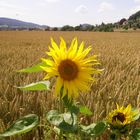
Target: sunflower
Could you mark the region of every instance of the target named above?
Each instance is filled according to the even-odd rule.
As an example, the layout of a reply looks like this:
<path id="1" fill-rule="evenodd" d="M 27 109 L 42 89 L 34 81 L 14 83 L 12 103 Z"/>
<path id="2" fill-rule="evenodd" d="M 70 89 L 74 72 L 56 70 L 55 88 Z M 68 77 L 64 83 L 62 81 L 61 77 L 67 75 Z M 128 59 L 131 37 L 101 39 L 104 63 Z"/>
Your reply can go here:
<path id="1" fill-rule="evenodd" d="M 69 48 L 67 48 L 66 43 L 62 37 L 60 37 L 60 45 L 57 45 L 55 41 L 51 38 L 51 48 L 49 45 L 49 51 L 45 53 L 51 58 L 47 59 L 42 58 L 42 62 L 43 61 L 48 65 L 45 67 L 41 67 L 43 70 L 47 72 L 47 74 L 44 79 L 48 79 L 52 77 L 56 77 L 55 92 L 56 95 L 60 94 L 60 90 L 62 93 L 62 98 L 66 95 L 68 95 L 69 100 L 70 99 L 78 97 L 80 91 L 81 92 L 85 92 L 89 90 L 91 82 L 95 81 L 95 78 L 91 75 L 99 73 L 102 71 L 94 68 L 93 67 L 93 66 L 99 64 L 99 63 L 96 58 L 98 57 L 95 55 L 88 57 L 87 56 L 91 50 L 93 48 L 90 46 L 85 49 L 84 48 L 84 42 L 81 42 L 81 43 L 78 48 L 78 42 L 77 38 L 74 38 L 71 43 Z M 61 90 L 62 88 L 63 86 L 63 90 Z"/>
<path id="2" fill-rule="evenodd" d="M 139 111 L 137 109 L 133 110 L 130 104 L 126 107 L 122 106 L 123 107 L 119 107 L 118 103 L 117 105 L 117 109 L 116 109 L 109 113 L 108 117 L 107 115 L 107 120 L 109 123 L 110 124 L 113 126 L 120 127 L 128 125 L 135 120 L 135 118 L 139 113 Z"/>

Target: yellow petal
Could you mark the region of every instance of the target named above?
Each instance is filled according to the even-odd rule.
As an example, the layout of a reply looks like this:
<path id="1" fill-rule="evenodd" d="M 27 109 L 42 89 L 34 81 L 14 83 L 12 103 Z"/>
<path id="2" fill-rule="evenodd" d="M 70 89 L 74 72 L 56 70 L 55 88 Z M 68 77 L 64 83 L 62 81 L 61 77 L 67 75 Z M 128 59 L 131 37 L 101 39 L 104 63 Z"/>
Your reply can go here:
<path id="1" fill-rule="evenodd" d="M 126 113 L 130 114 L 131 110 L 131 104 L 130 104 L 125 108 L 124 113 Z"/>
<path id="2" fill-rule="evenodd" d="M 76 58 L 77 60 L 84 59 L 91 50 L 92 49 L 90 45 L 89 47 L 84 50 L 81 54 L 82 55 L 80 55 L 77 57 Z"/>
<path id="3" fill-rule="evenodd" d="M 76 40 L 77 40 L 76 36 L 72 41 L 69 49 L 68 50 L 68 54 L 73 50 L 73 46 L 74 46 Z"/>
<path id="4" fill-rule="evenodd" d="M 50 73 L 46 75 L 43 79 L 43 80 L 47 80 L 54 76 L 54 74 L 50 74 Z"/>
<path id="5" fill-rule="evenodd" d="M 116 102 L 117 110 L 119 110 L 119 106 Z"/>
<path id="6" fill-rule="evenodd" d="M 59 49 L 57 44 L 56 43 L 53 39 L 54 38 L 51 38 L 51 42 L 52 46 L 56 52 L 57 53 L 58 52 L 59 54 L 60 50 L 61 49 Z"/>
<path id="7" fill-rule="evenodd" d="M 60 95 L 60 91 L 63 85 L 63 81 L 59 76 L 56 80 L 55 91 L 55 92 L 56 97 L 59 93 Z"/>
<path id="8" fill-rule="evenodd" d="M 47 64 L 47 65 L 52 66 L 54 65 L 54 62 L 52 60 L 48 59 L 41 58 L 41 60 Z"/>
<path id="9" fill-rule="evenodd" d="M 77 79 L 74 81 L 75 85 L 79 90 L 79 91 L 83 92 L 81 91 L 85 92 L 89 90 L 90 88 L 88 84 L 88 83 L 82 81 L 78 79 Z"/>
<path id="10" fill-rule="evenodd" d="M 67 93 L 67 89 L 64 81 L 63 85 L 63 89 L 62 98 L 64 98 L 64 97 Z"/>
<path id="11" fill-rule="evenodd" d="M 81 43 L 78 50 L 77 55 L 79 56 L 82 52 L 84 48 L 84 42 L 81 42 Z"/>
<path id="12" fill-rule="evenodd" d="M 60 50 L 65 52 L 66 50 L 66 44 L 65 40 L 61 37 L 60 38 L 61 42 L 60 43 Z"/>
<path id="13" fill-rule="evenodd" d="M 68 58 L 69 58 L 73 59 L 75 56 L 77 51 L 78 43 L 77 39 L 76 39 L 72 47 L 71 46 L 71 50 L 68 54 Z"/>
<path id="14" fill-rule="evenodd" d="M 92 55 L 94 56 L 91 56 L 83 60 L 83 64 L 84 62 L 85 64 L 91 62 L 97 62 L 97 55 Z"/>

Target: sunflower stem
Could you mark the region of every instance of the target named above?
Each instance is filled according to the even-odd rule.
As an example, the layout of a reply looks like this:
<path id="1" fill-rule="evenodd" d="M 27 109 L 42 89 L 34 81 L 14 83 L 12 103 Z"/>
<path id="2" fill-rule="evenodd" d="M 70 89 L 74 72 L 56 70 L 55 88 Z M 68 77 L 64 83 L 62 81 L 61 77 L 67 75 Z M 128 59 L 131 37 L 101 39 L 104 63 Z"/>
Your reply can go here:
<path id="1" fill-rule="evenodd" d="M 120 133 L 119 135 L 118 131 L 113 131 L 110 135 L 110 140 L 120 140 Z"/>
<path id="2" fill-rule="evenodd" d="M 59 109 L 60 113 L 64 113 L 64 106 L 62 98 L 63 92 L 63 87 L 60 92 L 59 103 Z M 63 138 L 63 132 L 60 128 L 59 140 L 62 140 Z"/>
<path id="3" fill-rule="evenodd" d="M 60 129 L 59 140 L 63 140 L 62 139 L 63 134 L 61 130 Z"/>
<path id="4" fill-rule="evenodd" d="M 60 113 L 64 113 L 64 105 L 61 97 L 60 95 L 59 104 L 59 109 Z"/>

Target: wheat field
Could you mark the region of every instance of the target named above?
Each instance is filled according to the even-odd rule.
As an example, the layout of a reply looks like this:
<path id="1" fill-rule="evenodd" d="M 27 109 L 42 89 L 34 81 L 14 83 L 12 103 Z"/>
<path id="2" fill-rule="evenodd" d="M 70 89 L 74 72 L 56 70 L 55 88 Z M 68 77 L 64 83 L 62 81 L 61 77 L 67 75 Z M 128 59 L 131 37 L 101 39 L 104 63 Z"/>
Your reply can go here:
<path id="1" fill-rule="evenodd" d="M 42 80 L 45 74 L 44 72 L 29 74 L 17 73 L 17 70 L 37 64 L 40 60 L 41 57 L 46 57 L 45 51 L 46 51 L 50 42 L 50 37 L 53 37 L 59 44 L 59 36 L 61 36 L 67 41 L 67 45 L 69 45 L 73 37 L 78 37 L 79 42 L 85 41 L 86 46 L 92 45 L 93 49 L 92 53 L 97 54 L 98 58 L 102 65 L 99 67 L 104 69 L 104 72 L 98 76 L 98 81 L 92 85 L 90 93 L 84 94 L 80 96 L 78 100 L 81 104 L 85 104 L 90 108 L 93 113 L 93 116 L 84 118 L 83 123 L 87 124 L 101 120 L 116 106 L 115 103 L 117 103 L 120 105 L 126 105 L 130 103 L 135 107 L 140 107 L 140 32 L 123 33 L 119 32 L 108 33 L 80 32 L 62 32 L 20 31 L 1 31 L 0 34 L 0 132 L 4 131 L 7 128 L 17 119 L 22 116 L 26 115 L 30 113 L 37 113 L 40 117 L 40 127 L 31 132 L 26 135 L 8 138 L 11 140 L 45 140 L 44 136 L 47 131 L 43 125 L 45 121 L 44 116 L 45 112 L 51 109 L 56 109 L 58 105 L 57 99 L 53 95 L 53 93 L 49 92 L 26 92 L 21 91 L 14 86 L 24 85 L 41 80 Z M 46 139 L 54 139 L 52 135 L 48 135 Z M 106 134 L 105 134 L 99 139 L 106 140 Z"/>

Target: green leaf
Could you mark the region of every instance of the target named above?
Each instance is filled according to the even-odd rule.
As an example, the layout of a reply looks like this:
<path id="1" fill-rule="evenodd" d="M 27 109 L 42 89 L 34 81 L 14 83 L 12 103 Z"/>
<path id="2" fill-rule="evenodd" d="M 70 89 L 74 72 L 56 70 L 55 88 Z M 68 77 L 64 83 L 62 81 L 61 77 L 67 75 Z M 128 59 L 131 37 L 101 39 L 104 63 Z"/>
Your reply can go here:
<path id="1" fill-rule="evenodd" d="M 39 72 L 44 70 L 39 66 L 44 66 L 45 67 L 50 65 L 48 65 L 44 62 L 43 62 L 41 63 L 40 63 L 31 67 L 30 67 L 16 71 L 19 72 L 30 73 L 35 72 Z"/>
<path id="2" fill-rule="evenodd" d="M 133 140 L 140 140 L 140 128 L 135 128 L 132 132 L 131 136 Z"/>
<path id="3" fill-rule="evenodd" d="M 4 132 L 1 134 L 0 133 L 0 138 L 7 137 L 11 136 L 18 135 L 26 133 L 30 131 L 39 124 L 39 120 L 38 116 L 34 114 L 30 114 L 30 115 L 25 116 L 22 118 L 18 120 L 12 125 Z"/>
<path id="4" fill-rule="evenodd" d="M 74 105 L 69 108 L 70 112 L 76 114 L 76 116 L 79 112 L 80 111 L 78 106 Z"/>
<path id="5" fill-rule="evenodd" d="M 63 120 L 67 123 L 71 125 L 72 124 L 73 125 L 77 124 L 77 116 L 75 114 L 68 112 L 60 115 L 64 116 L 63 117 Z"/>
<path id="6" fill-rule="evenodd" d="M 140 118 L 140 114 L 139 109 L 135 108 L 132 108 L 132 111 L 135 112 L 136 112 L 136 114 L 133 118 L 133 121 L 135 121 L 139 119 Z"/>
<path id="7" fill-rule="evenodd" d="M 95 125 L 95 123 L 88 125 L 90 126 L 85 126 L 81 125 L 80 128 L 81 126 L 81 131 L 88 135 L 93 136 L 91 137 L 96 137 L 102 134 L 107 128 L 107 124 L 104 122 L 103 121 L 96 123 Z"/>
<path id="8" fill-rule="evenodd" d="M 41 82 L 34 83 L 21 87 L 16 87 L 22 90 L 34 91 L 39 90 L 51 90 L 49 89 L 50 83 L 49 81 L 39 81 Z"/>
<path id="9" fill-rule="evenodd" d="M 56 110 L 52 110 L 50 111 L 46 114 L 46 116 L 48 121 L 55 126 L 59 126 L 61 122 L 62 124 L 63 121 L 63 116 L 59 114 L 60 113 Z"/>
<path id="10" fill-rule="evenodd" d="M 104 122 L 99 122 L 97 123 L 96 124 L 96 125 L 93 131 L 91 132 L 97 136 L 102 134 L 107 128 L 107 124 Z"/>
<path id="11" fill-rule="evenodd" d="M 53 129 L 56 134 L 60 135 L 61 131 L 58 127 L 56 127 L 55 125 Z"/>
<path id="12" fill-rule="evenodd" d="M 91 135 L 91 130 L 95 128 L 94 127 L 97 125 L 94 123 L 91 124 L 87 126 L 81 125 L 80 124 L 81 131 L 89 135 Z"/>
<path id="13" fill-rule="evenodd" d="M 89 116 L 93 114 L 90 110 L 88 110 L 90 109 L 85 106 L 80 106 L 79 109 L 80 109 L 80 113 L 84 114 Z"/>
<path id="14" fill-rule="evenodd" d="M 64 116 L 63 117 L 63 122 L 59 124 L 58 128 L 59 128 L 64 131 L 69 133 L 73 133 L 77 131 L 78 128 L 77 123 L 77 116 L 73 113 L 68 112 L 60 115 Z"/>
<path id="15" fill-rule="evenodd" d="M 119 140 L 120 135 L 119 131 L 115 131 L 111 132 L 109 138 L 110 136 L 110 140 Z"/>
<path id="16" fill-rule="evenodd" d="M 61 114 L 56 110 L 51 110 L 51 111 L 47 113 L 47 120 L 52 124 L 58 128 L 66 132 L 72 133 L 76 131 L 77 129 L 77 117 L 76 115 L 69 112 L 62 114 Z"/>
<path id="17" fill-rule="evenodd" d="M 77 132 L 78 128 L 78 126 L 76 125 L 69 124 L 64 121 L 61 123 L 59 123 L 61 124 L 57 127 L 63 131 L 67 132 L 68 133 L 73 133 Z"/>
<path id="18" fill-rule="evenodd" d="M 73 100 L 71 100 L 68 98 L 68 94 L 66 94 L 62 99 L 64 104 L 68 109 L 72 107 L 71 106 L 73 105 Z M 62 92 L 63 94 L 63 88 L 62 86 L 60 93 L 60 97 L 64 96 L 63 95 Z"/>

